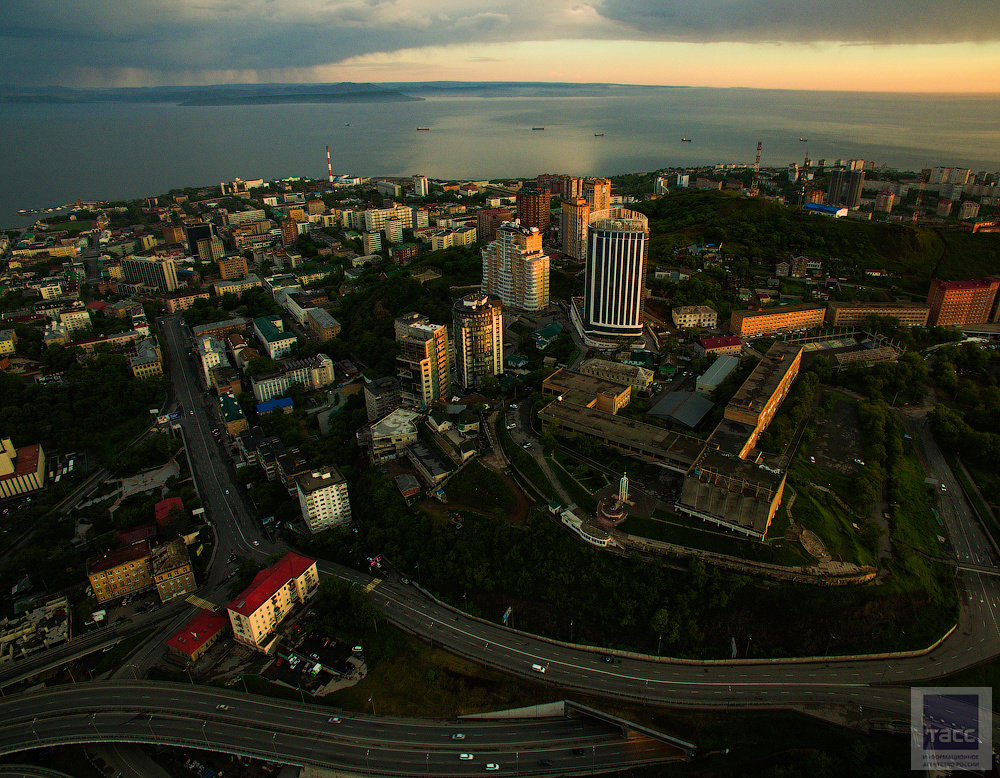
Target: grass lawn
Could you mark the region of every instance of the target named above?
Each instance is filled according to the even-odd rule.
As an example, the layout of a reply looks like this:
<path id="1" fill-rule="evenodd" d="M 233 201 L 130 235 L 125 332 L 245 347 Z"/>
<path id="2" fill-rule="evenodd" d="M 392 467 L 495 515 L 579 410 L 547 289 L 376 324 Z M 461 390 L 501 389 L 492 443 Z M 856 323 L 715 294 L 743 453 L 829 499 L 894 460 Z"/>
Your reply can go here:
<path id="1" fill-rule="evenodd" d="M 551 467 L 557 478 L 563 487 L 573 498 L 578 505 L 592 516 L 596 514 L 597 502 L 592 493 L 586 488 L 560 464 L 557 457 L 547 457 Z"/>
<path id="2" fill-rule="evenodd" d="M 893 475 L 900 483 L 898 494 L 900 502 L 891 508 L 891 517 L 890 525 L 893 539 L 907 544 L 932 556 L 944 556 L 944 550 L 937 538 L 942 532 L 933 513 L 932 488 L 924 483 L 925 472 L 917 459 L 913 457 L 901 457 Z M 962 475 L 956 469 L 956 475 Z"/>

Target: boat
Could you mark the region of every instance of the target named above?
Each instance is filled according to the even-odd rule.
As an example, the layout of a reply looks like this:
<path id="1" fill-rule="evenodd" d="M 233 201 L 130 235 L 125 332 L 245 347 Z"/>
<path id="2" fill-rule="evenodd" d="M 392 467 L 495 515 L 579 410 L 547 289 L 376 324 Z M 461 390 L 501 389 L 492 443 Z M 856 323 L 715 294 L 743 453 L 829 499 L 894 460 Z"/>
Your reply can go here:
<path id="1" fill-rule="evenodd" d="M 532 130 L 535 131 L 541 131 L 545 129 L 544 127 L 532 127 Z"/>
<path id="2" fill-rule="evenodd" d="M 806 138 L 801 138 L 800 136 L 799 141 L 802 142 L 808 142 L 808 139 Z"/>
<path id="3" fill-rule="evenodd" d="M 681 138 L 681 142 L 692 142 L 692 139 L 688 138 Z"/>
<path id="4" fill-rule="evenodd" d="M 350 124 L 349 123 L 345 123 L 344 127 L 345 126 L 350 126 Z"/>
<path id="5" fill-rule="evenodd" d="M 604 135 L 604 133 L 595 133 L 594 137 L 603 137 Z"/>
<path id="6" fill-rule="evenodd" d="M 417 131 L 428 131 L 432 128 L 428 127 L 417 127 Z"/>

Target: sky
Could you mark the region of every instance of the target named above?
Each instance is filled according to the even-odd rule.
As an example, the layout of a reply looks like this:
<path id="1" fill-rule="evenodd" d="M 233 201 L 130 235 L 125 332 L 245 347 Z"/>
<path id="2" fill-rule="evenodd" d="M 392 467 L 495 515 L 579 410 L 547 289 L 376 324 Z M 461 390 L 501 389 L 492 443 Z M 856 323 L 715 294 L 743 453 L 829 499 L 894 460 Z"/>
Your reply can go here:
<path id="1" fill-rule="evenodd" d="M 4 23 L 0 29 L 0 83 L 19 86 L 103 87 L 237 83 L 428 81 L 438 80 L 591 82 L 794 89 L 983 93 L 1000 93 L 1000 14 L 995 0 L 674 0 L 244 0 L 2 0 Z"/>

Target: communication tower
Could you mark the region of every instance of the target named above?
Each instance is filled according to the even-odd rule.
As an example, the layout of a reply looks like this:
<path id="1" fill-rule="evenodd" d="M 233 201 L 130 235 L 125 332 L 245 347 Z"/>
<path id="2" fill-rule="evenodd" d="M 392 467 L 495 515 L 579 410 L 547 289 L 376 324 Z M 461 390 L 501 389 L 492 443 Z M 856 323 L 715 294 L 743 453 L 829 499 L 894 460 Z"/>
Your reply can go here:
<path id="1" fill-rule="evenodd" d="M 759 175 L 760 161 L 762 146 L 762 142 L 758 141 L 756 152 L 756 156 L 752 181 L 749 194 L 751 197 L 755 197 L 759 196 Z"/>

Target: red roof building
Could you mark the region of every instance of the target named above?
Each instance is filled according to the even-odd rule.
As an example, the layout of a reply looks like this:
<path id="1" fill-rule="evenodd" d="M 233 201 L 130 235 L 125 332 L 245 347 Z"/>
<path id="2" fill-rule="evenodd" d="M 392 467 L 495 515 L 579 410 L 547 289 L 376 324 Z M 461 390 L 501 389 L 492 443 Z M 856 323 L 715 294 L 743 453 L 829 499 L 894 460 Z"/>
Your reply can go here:
<path id="1" fill-rule="evenodd" d="M 171 512 L 175 507 L 183 512 L 184 509 L 183 502 L 180 497 L 171 497 L 163 500 L 155 504 L 154 508 L 156 524 L 161 528 L 172 522 Z"/>
<path id="2" fill-rule="evenodd" d="M 710 354 L 725 355 L 738 355 L 742 349 L 742 339 L 736 336 L 728 336 L 724 337 L 704 338 L 697 341 L 696 345 L 696 349 L 704 355 Z"/>
<path id="3" fill-rule="evenodd" d="M 253 648 L 266 651 L 273 640 L 274 629 L 297 604 L 303 603 L 315 593 L 319 582 L 315 561 L 290 551 L 273 566 L 258 573 L 249 587 L 239 594 L 227 607 L 235 639 L 240 642 Z"/>
<path id="4" fill-rule="evenodd" d="M 118 531 L 115 536 L 118 542 L 124 545 L 131 545 L 138 542 L 155 538 L 157 534 L 157 524 L 150 522 L 138 526 Z"/>
<path id="5" fill-rule="evenodd" d="M 172 653 L 194 663 L 215 643 L 224 630 L 229 621 L 224 613 L 203 610 L 191 621 L 166 641 L 167 649 Z"/>

